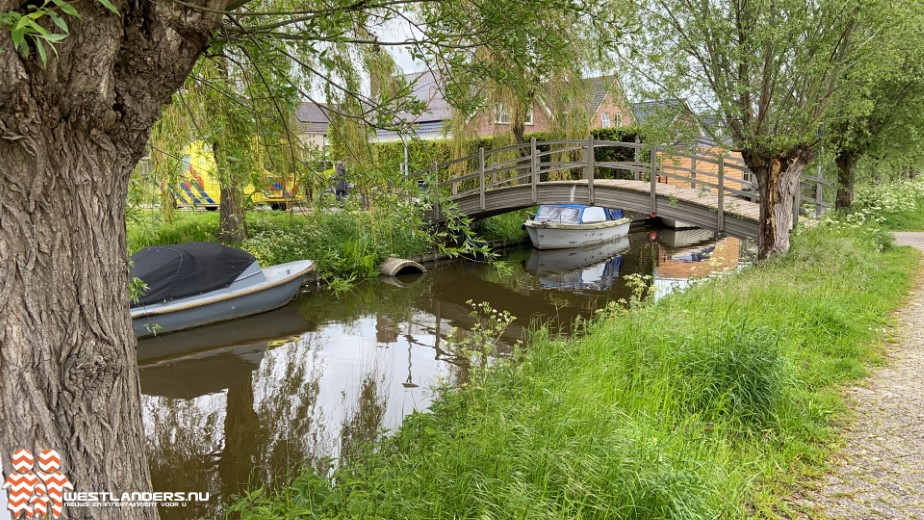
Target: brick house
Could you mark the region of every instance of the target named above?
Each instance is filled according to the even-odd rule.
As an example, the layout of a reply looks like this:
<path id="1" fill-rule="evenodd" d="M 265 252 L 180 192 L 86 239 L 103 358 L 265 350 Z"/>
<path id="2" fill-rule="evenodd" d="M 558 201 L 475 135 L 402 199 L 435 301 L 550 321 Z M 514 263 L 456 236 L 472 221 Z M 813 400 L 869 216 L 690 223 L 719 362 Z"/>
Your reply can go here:
<path id="1" fill-rule="evenodd" d="M 429 140 L 447 139 L 454 110 L 445 99 L 437 76 L 429 71 L 407 74 L 406 79 L 413 87 L 411 95 L 426 105 L 425 110 L 419 114 L 398 114 L 399 118 L 407 121 L 418 139 Z M 588 93 L 584 109 L 589 118 L 589 129 L 634 125 L 637 120 L 615 75 L 586 78 Z M 324 148 L 329 142 L 331 108 L 327 105 L 310 103 L 301 103 L 296 112 L 297 125 L 303 142 Z M 501 104 L 497 104 L 476 114 L 474 124 L 477 136 L 482 138 L 511 133 L 512 115 L 510 109 Z M 553 112 L 541 95 L 528 112 L 525 124 L 526 133 L 546 132 L 552 128 Z M 375 140 L 382 142 L 401 141 L 401 136 L 395 131 L 377 130 Z"/>
<path id="2" fill-rule="evenodd" d="M 741 190 L 743 185 L 733 179 L 752 181 L 739 152 L 730 151 L 731 143 L 725 135 L 721 122 L 709 118 L 702 122 L 685 101 L 676 100 L 637 102 L 632 105 L 639 126 L 658 126 L 677 129 L 677 140 L 672 143 L 678 149 L 705 157 L 724 158 L 725 166 L 724 173 L 728 188 Z M 666 172 L 685 176 L 692 169 L 700 173 L 705 181 L 716 183 L 719 170 L 717 162 L 705 160 L 696 160 L 670 153 L 658 152 L 660 163 Z M 692 183 L 668 177 L 661 177 L 658 181 L 678 185 L 688 185 Z M 703 124 L 711 126 L 711 132 L 707 131 Z M 718 140 L 710 136 L 710 133 L 716 135 Z"/>

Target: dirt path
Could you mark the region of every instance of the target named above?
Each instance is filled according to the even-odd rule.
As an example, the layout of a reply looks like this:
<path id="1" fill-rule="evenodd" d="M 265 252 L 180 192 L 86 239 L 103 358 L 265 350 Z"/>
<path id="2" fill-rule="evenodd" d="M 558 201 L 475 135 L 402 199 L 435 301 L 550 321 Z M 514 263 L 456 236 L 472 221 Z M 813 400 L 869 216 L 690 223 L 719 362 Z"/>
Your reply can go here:
<path id="1" fill-rule="evenodd" d="M 896 342 L 887 352 L 887 365 L 876 370 L 867 378 L 848 390 L 849 398 L 856 412 L 856 420 L 847 430 L 845 446 L 838 455 L 838 462 L 817 491 L 808 494 L 803 503 L 815 511 L 811 518 L 872 520 L 877 519 L 924 519 L 924 272 L 913 287 L 909 302 L 900 310 L 897 317 Z M 896 233 L 897 244 L 915 247 L 924 251 L 924 233 Z"/>

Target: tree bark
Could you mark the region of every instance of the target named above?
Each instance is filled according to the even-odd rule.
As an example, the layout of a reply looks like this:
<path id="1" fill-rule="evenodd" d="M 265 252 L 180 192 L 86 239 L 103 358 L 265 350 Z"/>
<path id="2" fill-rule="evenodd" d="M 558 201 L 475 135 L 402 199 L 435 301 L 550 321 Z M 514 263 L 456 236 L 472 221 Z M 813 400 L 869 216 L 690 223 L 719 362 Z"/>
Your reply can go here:
<path id="1" fill-rule="evenodd" d="M 233 167 L 224 156 L 224 150 L 219 142 L 215 142 L 212 147 L 214 156 L 219 169 L 220 198 L 219 211 L 219 241 L 228 245 L 240 244 L 247 237 L 247 233 L 243 200 L 242 184 L 235 172 L 230 171 Z"/>
<path id="2" fill-rule="evenodd" d="M 78 491 L 149 491 L 149 469 L 145 460 L 135 339 L 128 310 L 125 204 L 130 173 L 143 154 L 148 134 L 162 107 L 182 83 L 221 17 L 210 12 L 187 9 L 171 2 L 114 1 L 122 16 L 111 15 L 97 0 L 77 0 L 72 3 L 82 17 L 68 19 L 70 31 L 44 69 L 35 57 L 26 58 L 14 51 L 9 32 L 0 32 L 0 70 L 5 71 L 0 87 L 0 175 L 3 187 L 0 202 L 0 424 L 0 449 L 5 471 L 10 472 L 9 456 L 15 449 L 55 449 L 62 455 L 62 469 Z M 64 508 L 67 519 L 146 519 L 158 517 L 154 507 Z M 18 0 L 0 0 L 0 11 L 24 9 Z M 224 9 L 228 1 L 199 2 L 213 9 Z"/>
<path id="3" fill-rule="evenodd" d="M 745 162 L 757 178 L 760 201 L 760 210 L 758 240 L 758 259 L 764 259 L 774 255 L 787 253 L 790 247 L 789 232 L 793 226 L 793 202 L 799 186 L 799 178 L 811 157 L 808 149 L 797 148 L 774 156 L 761 154 L 754 151 L 746 150 L 741 154 Z"/>
<path id="4" fill-rule="evenodd" d="M 835 161 L 838 168 L 838 186 L 836 195 L 835 206 L 836 209 L 850 209 L 852 205 L 855 176 L 855 168 L 858 158 L 851 154 L 839 154 L 835 157 Z"/>

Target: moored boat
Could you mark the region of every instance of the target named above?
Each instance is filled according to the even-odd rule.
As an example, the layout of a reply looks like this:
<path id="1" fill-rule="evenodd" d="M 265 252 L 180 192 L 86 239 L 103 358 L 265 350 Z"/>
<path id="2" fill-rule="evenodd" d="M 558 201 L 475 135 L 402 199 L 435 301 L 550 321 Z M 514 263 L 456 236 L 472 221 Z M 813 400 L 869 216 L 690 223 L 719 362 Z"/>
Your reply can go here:
<path id="1" fill-rule="evenodd" d="M 628 235 L 631 219 L 624 217 L 623 210 L 576 204 L 556 204 L 554 205 L 541 205 L 534 218 L 527 220 L 524 225 L 528 232 L 533 246 L 538 249 L 559 249 L 588 246 L 613 240 Z"/>
<path id="2" fill-rule="evenodd" d="M 131 275 L 142 280 L 148 286 L 138 301 L 131 304 L 131 315 L 136 336 L 141 337 L 178 331 L 266 312 L 285 305 L 293 298 L 309 273 L 316 269 L 312 261 L 304 260 L 262 268 L 253 256 L 242 250 L 204 241 L 146 248 L 133 255 Z"/>

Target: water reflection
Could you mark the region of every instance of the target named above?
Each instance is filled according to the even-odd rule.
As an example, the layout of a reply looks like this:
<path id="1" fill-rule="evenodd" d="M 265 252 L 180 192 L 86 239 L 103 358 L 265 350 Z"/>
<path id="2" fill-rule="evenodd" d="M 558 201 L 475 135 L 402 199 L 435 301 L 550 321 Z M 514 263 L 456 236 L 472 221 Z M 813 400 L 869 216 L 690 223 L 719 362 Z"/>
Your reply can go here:
<path id="1" fill-rule="evenodd" d="M 655 287 L 737 265 L 743 248 L 739 241 L 661 231 L 636 233 L 626 240 L 596 248 L 553 254 L 522 250 L 509 253 L 501 267 L 465 262 L 434 268 L 425 276 L 368 282 L 339 297 L 323 291 L 307 294 L 285 308 L 261 316 L 141 341 L 139 353 L 147 446 L 155 489 L 163 491 L 210 491 L 213 498 L 209 504 L 162 510 L 162 518 L 219 517 L 221 503 L 246 488 L 285 483 L 305 465 L 325 469 L 329 462 L 359 456 L 362 443 L 398 426 L 407 413 L 427 408 L 438 384 L 457 384 L 466 378 L 465 364 L 447 339 L 451 331 L 469 330 L 475 322 L 468 301 L 488 301 L 495 309 L 508 310 L 519 318 L 503 336 L 510 342 L 522 337 L 534 319 L 566 334 L 577 316 L 586 317 L 609 301 L 627 296 L 623 278 L 627 273 L 655 274 Z"/>
<path id="2" fill-rule="evenodd" d="M 628 250 L 631 245 L 627 236 L 619 240 L 587 247 L 555 250 L 543 250 L 533 249 L 526 267 L 527 272 L 535 276 L 543 287 L 571 290 L 589 289 L 599 291 L 605 290 L 612 286 L 618 278 L 623 258 L 622 253 Z"/>

